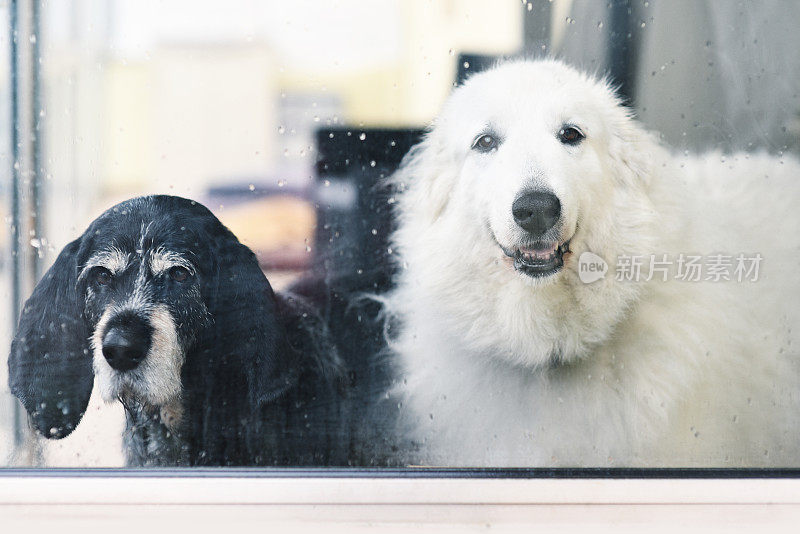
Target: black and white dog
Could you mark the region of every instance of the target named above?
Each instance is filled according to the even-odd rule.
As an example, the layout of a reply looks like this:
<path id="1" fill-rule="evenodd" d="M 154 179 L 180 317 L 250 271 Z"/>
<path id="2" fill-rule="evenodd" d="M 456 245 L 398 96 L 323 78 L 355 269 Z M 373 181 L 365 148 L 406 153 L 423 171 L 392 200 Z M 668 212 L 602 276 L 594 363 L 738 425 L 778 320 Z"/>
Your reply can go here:
<path id="1" fill-rule="evenodd" d="M 274 294 L 254 256 L 208 209 L 193 201 L 171 196 L 150 196 L 125 201 L 97 217 L 82 236 L 65 247 L 24 306 L 9 358 L 10 390 L 22 401 L 35 428 L 47 438 L 62 438 L 74 431 L 86 409 L 95 377 L 105 401 L 121 400 L 127 411 L 126 450 L 128 465 L 364 465 L 385 463 L 386 456 L 376 449 L 374 437 L 381 432 L 368 417 L 374 392 L 361 389 L 339 357 L 324 322 L 301 297 Z"/>

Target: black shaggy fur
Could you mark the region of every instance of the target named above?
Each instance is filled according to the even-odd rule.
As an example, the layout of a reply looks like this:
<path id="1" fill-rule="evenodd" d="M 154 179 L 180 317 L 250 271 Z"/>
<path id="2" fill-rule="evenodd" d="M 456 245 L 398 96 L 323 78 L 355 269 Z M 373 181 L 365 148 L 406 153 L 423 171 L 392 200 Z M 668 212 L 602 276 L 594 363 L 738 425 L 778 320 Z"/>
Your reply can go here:
<path id="1" fill-rule="evenodd" d="M 126 450 L 129 465 L 173 466 L 178 465 L 385 465 L 392 452 L 380 439 L 384 422 L 371 419 L 371 407 L 381 392 L 353 381 L 325 324 L 312 305 L 297 295 L 275 295 L 252 253 L 201 204 L 173 196 L 151 196 L 129 200 L 111 208 L 94 221 L 82 236 L 65 247 L 24 306 L 8 360 L 11 391 L 22 401 L 35 428 L 47 438 L 64 438 L 76 428 L 85 412 L 93 384 L 93 355 L 89 340 L 101 314 L 87 298 L 90 282 L 78 275 L 97 248 L 111 244 L 135 256 L 138 246 L 178 251 L 193 259 L 200 303 L 156 288 L 150 296 L 171 311 L 185 356 L 181 374 L 183 421 L 171 429 L 161 419 L 160 407 L 121 397 L 127 413 Z"/>

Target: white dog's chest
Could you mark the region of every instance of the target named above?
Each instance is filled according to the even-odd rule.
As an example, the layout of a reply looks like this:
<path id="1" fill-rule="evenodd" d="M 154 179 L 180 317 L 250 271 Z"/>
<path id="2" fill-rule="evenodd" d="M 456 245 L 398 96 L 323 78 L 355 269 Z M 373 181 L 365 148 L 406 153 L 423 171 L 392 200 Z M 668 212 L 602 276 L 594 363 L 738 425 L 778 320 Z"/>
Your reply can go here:
<path id="1" fill-rule="evenodd" d="M 452 337 L 446 344 L 441 331 L 436 335 L 421 328 L 407 340 L 408 348 L 402 355 L 407 371 L 403 394 L 410 427 L 424 450 L 423 461 L 431 465 L 479 466 L 721 466 L 738 467 L 791 462 L 797 446 L 793 437 L 780 436 L 781 429 L 792 428 L 798 418 L 790 394 L 772 389 L 775 377 L 791 368 L 760 369 L 761 378 L 739 366 L 742 361 L 731 353 L 728 366 L 689 369 L 673 346 L 659 352 L 651 345 L 637 347 L 635 341 L 622 337 L 620 346 L 611 343 L 595 356 L 600 365 L 580 364 L 549 377 L 499 362 L 476 363 L 481 357 L 470 353 Z M 747 355 L 747 347 L 722 346 L 718 350 L 734 350 Z M 637 363 L 630 355 L 644 354 L 645 349 L 651 351 Z"/>

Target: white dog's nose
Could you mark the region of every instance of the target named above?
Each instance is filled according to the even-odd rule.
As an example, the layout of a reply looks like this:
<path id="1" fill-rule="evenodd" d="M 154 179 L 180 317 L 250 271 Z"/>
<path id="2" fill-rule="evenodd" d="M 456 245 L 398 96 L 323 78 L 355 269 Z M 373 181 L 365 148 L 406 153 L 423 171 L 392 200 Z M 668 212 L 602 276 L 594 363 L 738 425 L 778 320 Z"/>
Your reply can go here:
<path id="1" fill-rule="evenodd" d="M 522 194 L 516 198 L 512 205 L 512 213 L 515 221 L 520 227 L 528 232 L 533 236 L 542 236 L 556 224 L 560 218 L 560 201 L 554 194 L 544 191 L 530 191 Z"/>

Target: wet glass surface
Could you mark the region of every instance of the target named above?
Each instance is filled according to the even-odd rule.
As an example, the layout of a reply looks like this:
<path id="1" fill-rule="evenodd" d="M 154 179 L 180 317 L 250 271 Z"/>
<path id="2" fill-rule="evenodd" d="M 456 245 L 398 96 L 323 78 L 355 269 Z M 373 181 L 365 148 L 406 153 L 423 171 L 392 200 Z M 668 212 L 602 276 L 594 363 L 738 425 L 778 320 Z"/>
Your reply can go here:
<path id="1" fill-rule="evenodd" d="M 768 396 L 743 393 L 710 423 L 696 424 L 693 403 L 714 405 L 714 374 L 748 360 L 744 356 L 706 365 L 705 338 L 688 336 L 667 353 L 698 352 L 703 358 L 681 369 L 661 363 L 640 371 L 676 399 L 690 386 L 688 405 L 665 409 L 660 396 L 635 383 L 613 384 L 631 373 L 615 366 L 607 388 L 558 389 L 570 372 L 593 384 L 600 377 L 574 363 L 643 343 L 653 355 L 661 348 L 642 322 L 635 339 L 615 338 L 639 301 L 627 300 L 606 330 L 580 336 L 568 313 L 593 314 L 577 296 L 526 317 L 524 301 L 485 290 L 476 277 L 504 280 L 505 272 L 482 273 L 480 265 L 506 264 L 518 277 L 568 267 L 569 239 L 508 248 L 492 222 L 495 213 L 535 234 L 537 209 L 568 213 L 568 195 L 602 203 L 612 200 L 581 182 L 555 200 L 545 196 L 503 197 L 510 167 L 493 167 L 483 182 L 444 191 L 443 178 L 422 192 L 412 168 L 434 151 L 453 156 L 432 173 L 476 176 L 506 147 L 526 147 L 526 173 L 547 175 L 549 138 L 534 138 L 537 121 L 524 119 L 539 83 L 528 93 L 513 92 L 523 74 L 499 81 L 492 90 L 442 108 L 453 90 L 503 58 L 555 57 L 589 75 L 607 76 L 623 103 L 670 153 L 665 162 L 685 189 L 696 174 L 742 168 L 766 175 L 753 197 L 778 209 L 797 198 L 790 184 L 800 140 L 800 62 L 795 53 L 800 8 L 769 0 L 746 6 L 701 2 L 404 2 L 400 0 L 323 2 L 173 2 L 162 6 L 119 0 L 98 5 L 49 2 L 0 6 L 0 70 L 1 211 L 6 229 L 0 238 L 0 303 L 7 318 L 0 330 L 12 370 L 0 365 L 0 465 L 11 467 L 100 467 L 279 466 L 397 468 L 408 467 L 794 467 L 793 421 L 758 430 L 759 412 L 794 403 L 794 363 L 764 376 Z M 746 355 L 766 351 L 775 361 L 793 361 L 794 284 L 775 282 L 777 299 L 748 310 L 779 310 L 769 329 L 713 334 Z M 594 122 L 587 97 L 558 74 L 556 89 L 542 94 L 561 105 L 551 127 L 561 146 L 601 148 L 607 123 Z M 533 320 L 537 334 L 550 327 L 536 320 L 551 316 L 583 345 L 573 353 L 561 333 L 545 364 L 524 360 L 508 324 Z M 737 253 L 752 261 L 761 251 L 757 232 L 735 249 L 653 249 L 671 278 L 682 254 L 717 258 L 717 277 L 727 260 L 734 279 Z M 792 236 L 763 252 L 767 288 L 799 252 Z M 684 318 L 720 313 L 702 332 L 737 323 L 737 307 L 714 285 L 704 297 L 720 303 L 705 314 L 688 308 Z M 407 241 L 436 243 L 444 230 L 413 225 L 437 199 L 433 215 L 459 244 L 412 251 Z M 657 443 L 666 453 L 632 447 L 665 421 L 679 430 Z M 623 254 L 598 275 L 630 282 L 635 260 Z M 634 150 L 622 159 L 633 167 L 661 160 L 631 138 L 622 139 Z M 519 377 L 528 373 L 532 384 L 550 372 L 540 396 L 513 396 Z M 750 444 L 742 454 L 712 440 L 731 431 Z M 485 227 L 493 231 L 494 256 L 473 260 L 483 243 Z M 626 399 L 618 413 L 592 401 L 608 393 Z M 465 285 L 412 293 L 449 276 L 465 280 Z M 742 223 L 774 238 L 767 214 Z M 706 172 L 692 157 L 709 153 L 720 170 Z M 589 177 L 606 163 L 601 159 L 570 170 Z M 448 218 L 444 204 L 464 200 L 463 217 Z M 503 315 L 490 303 L 505 299 L 522 313 Z M 523 121 L 527 138 L 503 123 L 505 115 Z M 727 211 L 749 210 L 751 197 L 743 193 Z M 570 431 L 577 420 L 604 421 L 608 423 Z M 462 364 L 461 357 L 490 361 L 486 369 Z M 552 414 L 531 422 L 515 414 L 539 411 Z M 652 402 L 652 418 L 629 414 Z M 578 219 L 589 226 L 592 209 L 582 205 Z M 565 441 L 542 440 L 555 427 Z M 480 346 L 479 357 L 456 348 Z M 434 357 L 459 351 L 452 361 Z M 402 225 L 407 237 L 391 237 Z"/>

